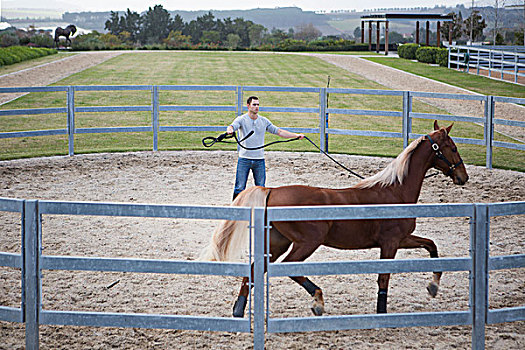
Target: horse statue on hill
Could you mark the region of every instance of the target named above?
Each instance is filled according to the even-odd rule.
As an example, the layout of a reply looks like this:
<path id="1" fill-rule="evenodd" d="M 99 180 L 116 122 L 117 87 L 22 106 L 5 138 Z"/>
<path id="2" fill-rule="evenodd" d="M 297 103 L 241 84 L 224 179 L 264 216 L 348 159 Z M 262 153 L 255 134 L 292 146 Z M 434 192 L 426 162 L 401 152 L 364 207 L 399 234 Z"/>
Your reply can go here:
<path id="1" fill-rule="evenodd" d="M 55 34 L 54 39 L 55 45 L 58 49 L 59 45 L 59 40 L 60 36 L 62 36 L 66 38 L 66 45 L 67 47 L 69 41 L 69 45 L 71 45 L 71 41 L 70 36 L 75 34 L 77 30 L 76 26 L 72 24 L 70 24 L 64 29 L 58 26 L 55 30 Z"/>
<path id="2" fill-rule="evenodd" d="M 446 128 L 440 128 L 435 120 L 434 131 L 415 140 L 383 170 L 349 188 L 341 189 L 333 189 L 296 185 L 271 188 L 256 186 L 242 191 L 231 205 L 246 207 L 341 205 L 404 204 L 412 204 L 417 203 L 426 173 L 431 168 L 436 168 L 452 179 L 454 184 L 463 186 L 468 180 L 468 175 L 456 146 L 449 135 L 452 125 Z M 394 259 L 398 248 L 425 248 L 432 258 L 438 258 L 438 251 L 436 245 L 432 240 L 412 235 L 416 226 L 416 218 L 402 219 L 292 221 L 270 222 L 269 238 L 270 262 L 274 262 L 292 247 L 282 262 L 295 262 L 304 261 L 322 245 L 338 249 L 363 249 L 380 248 L 380 259 Z M 219 225 L 213 235 L 209 246 L 203 250 L 199 260 L 216 261 L 226 261 L 238 259 L 247 238 L 246 222 L 226 220 Z M 324 302 L 322 290 L 307 278 L 303 276 L 290 276 L 293 280 L 303 287 L 314 299 L 312 310 L 314 315 L 321 316 L 324 311 Z M 390 273 L 379 274 L 378 283 L 377 313 L 387 313 L 387 295 Z M 250 288 L 249 279 L 245 277 L 233 309 L 233 317 L 243 317 Z M 433 281 L 428 284 L 427 290 L 432 297 L 436 297 L 442 272 L 433 272 Z"/>

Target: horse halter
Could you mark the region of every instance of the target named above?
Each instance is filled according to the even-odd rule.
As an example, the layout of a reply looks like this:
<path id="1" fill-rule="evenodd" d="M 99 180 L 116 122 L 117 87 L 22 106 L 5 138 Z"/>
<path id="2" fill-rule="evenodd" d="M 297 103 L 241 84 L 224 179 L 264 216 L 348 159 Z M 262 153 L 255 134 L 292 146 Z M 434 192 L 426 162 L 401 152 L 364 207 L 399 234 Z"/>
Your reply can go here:
<path id="1" fill-rule="evenodd" d="M 426 136 L 430 142 L 432 149 L 435 153 L 436 157 L 446 163 L 449 168 L 448 172 L 445 174 L 448 176 L 452 176 L 454 170 L 462 164 L 463 164 L 463 161 L 460 156 L 460 161 L 457 163 L 453 165 L 445 156 L 441 151 L 439 145 L 435 142 L 432 139 L 428 133 Z"/>

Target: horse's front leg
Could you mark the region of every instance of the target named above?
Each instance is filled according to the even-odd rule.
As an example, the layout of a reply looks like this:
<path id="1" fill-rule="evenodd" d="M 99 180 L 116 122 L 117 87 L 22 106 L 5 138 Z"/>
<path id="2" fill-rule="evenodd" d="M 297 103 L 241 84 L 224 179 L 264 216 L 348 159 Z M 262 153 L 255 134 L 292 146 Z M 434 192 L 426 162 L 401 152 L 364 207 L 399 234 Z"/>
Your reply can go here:
<path id="1" fill-rule="evenodd" d="M 379 274 L 378 280 L 378 284 L 379 290 L 378 289 L 377 308 L 377 313 L 387 313 L 387 302 L 388 288 L 390 276 L 390 273 L 386 273 L 384 274 Z M 381 247 L 381 251 L 380 256 L 381 259 L 394 259 L 397 249 L 393 247 Z"/>
<path id="2" fill-rule="evenodd" d="M 403 240 L 400 244 L 400 248 L 422 248 L 426 249 L 429 253 L 431 258 L 439 258 L 438 251 L 436 244 L 432 240 L 418 236 L 410 235 Z M 434 271 L 433 276 L 433 280 L 428 284 L 427 289 L 428 293 L 433 297 L 436 296 L 439 288 L 440 280 L 442 276 L 442 271 Z"/>

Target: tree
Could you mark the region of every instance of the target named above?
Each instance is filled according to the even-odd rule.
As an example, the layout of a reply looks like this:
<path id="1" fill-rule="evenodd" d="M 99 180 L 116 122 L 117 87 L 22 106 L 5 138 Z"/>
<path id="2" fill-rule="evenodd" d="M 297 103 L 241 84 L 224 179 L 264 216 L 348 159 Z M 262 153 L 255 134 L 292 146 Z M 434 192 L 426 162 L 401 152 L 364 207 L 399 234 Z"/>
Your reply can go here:
<path id="1" fill-rule="evenodd" d="M 483 19 L 477 10 L 474 10 L 469 17 L 465 20 L 464 24 L 463 31 L 468 37 L 472 30 L 472 40 L 474 41 L 481 37 L 483 33 L 483 29 L 487 27 L 486 26 L 485 19 Z"/>
<path id="2" fill-rule="evenodd" d="M 105 30 L 109 30 L 110 34 L 117 35 L 121 32 L 119 22 L 119 16 L 118 12 L 111 11 L 110 14 L 110 19 L 105 22 Z"/>
<path id="3" fill-rule="evenodd" d="M 142 29 L 140 33 L 140 38 L 143 43 L 161 43 L 163 39 L 167 38 L 173 26 L 173 21 L 168 11 L 164 9 L 162 5 L 155 5 L 152 10 L 151 6 L 143 17 L 142 24 Z"/>
<path id="4" fill-rule="evenodd" d="M 448 38 L 450 32 L 452 40 L 456 40 L 461 38 L 463 34 L 463 27 L 464 23 L 461 12 L 456 13 L 454 12 L 447 14 L 453 17 L 452 22 L 444 22 L 440 29 L 441 35 L 446 38 Z"/>
<path id="5" fill-rule="evenodd" d="M 200 40 L 202 35 L 202 31 L 199 26 L 196 20 L 191 20 L 185 27 L 182 33 L 185 35 L 190 37 L 193 44 L 197 44 Z"/>
<path id="6" fill-rule="evenodd" d="M 240 36 L 237 34 L 231 33 L 227 35 L 227 41 L 226 39 L 227 46 L 229 50 L 233 50 L 237 48 L 238 48 L 239 44 L 241 40 Z"/>
<path id="7" fill-rule="evenodd" d="M 120 31 L 121 36 L 124 31 L 130 35 L 126 35 L 127 39 L 124 41 L 129 41 L 133 42 L 137 41 L 140 32 L 141 22 L 141 16 L 137 12 L 133 12 L 128 8 L 124 16 L 120 17 L 119 25 Z"/>
<path id="8" fill-rule="evenodd" d="M 215 20 L 214 16 L 210 11 L 206 14 L 198 17 L 186 25 L 183 34 L 191 36 L 192 40 L 192 43 L 197 44 L 203 40 L 202 36 L 205 31 L 216 31 L 220 33 L 219 26 Z M 207 40 L 210 38 L 204 38 Z"/>
<path id="9" fill-rule="evenodd" d="M 353 32 L 354 39 L 356 40 L 360 40 L 361 38 L 361 29 L 360 27 L 356 27 Z"/>
<path id="10" fill-rule="evenodd" d="M 185 27 L 185 25 L 182 17 L 178 14 L 174 17 L 172 24 L 172 26 L 171 30 L 174 31 L 178 31 L 182 32 Z"/>
<path id="11" fill-rule="evenodd" d="M 220 34 L 218 31 L 212 30 L 206 30 L 202 32 L 201 42 L 204 43 L 210 44 L 211 43 L 219 44 L 220 42 Z"/>
<path id="12" fill-rule="evenodd" d="M 389 31 L 388 38 L 389 44 L 403 43 L 406 42 L 406 41 L 402 34 L 399 33 L 395 31 Z M 382 40 L 383 44 L 384 42 L 384 37 Z"/>
<path id="13" fill-rule="evenodd" d="M 322 32 L 315 27 L 312 23 L 310 23 L 306 25 L 301 25 L 297 27 L 297 31 L 294 34 L 294 38 L 298 40 L 311 41 L 316 39 L 320 37 L 322 33 Z"/>
<path id="14" fill-rule="evenodd" d="M 500 2 L 503 7 L 504 5 L 504 0 L 495 0 L 494 3 L 494 19 L 493 40 L 493 44 L 497 45 L 497 42 L 499 39 L 500 43 L 503 39 L 504 38 L 500 35 L 498 38 L 499 30 L 499 22 L 498 24 L 500 17 Z"/>
<path id="15" fill-rule="evenodd" d="M 263 26 L 258 24 L 253 24 L 249 27 L 248 31 L 248 35 L 250 40 L 250 44 L 252 47 L 259 46 L 261 45 L 264 33 L 267 29 Z"/>
<path id="16" fill-rule="evenodd" d="M 501 33 L 497 33 L 495 39 L 494 44 L 497 45 L 504 45 L 505 43 L 505 41 L 503 35 Z"/>
<path id="17" fill-rule="evenodd" d="M 266 35 L 264 39 L 266 43 L 268 43 L 272 45 L 276 45 L 285 40 L 291 38 L 291 36 L 287 33 L 280 29 L 278 29 L 274 28 L 269 35 Z"/>

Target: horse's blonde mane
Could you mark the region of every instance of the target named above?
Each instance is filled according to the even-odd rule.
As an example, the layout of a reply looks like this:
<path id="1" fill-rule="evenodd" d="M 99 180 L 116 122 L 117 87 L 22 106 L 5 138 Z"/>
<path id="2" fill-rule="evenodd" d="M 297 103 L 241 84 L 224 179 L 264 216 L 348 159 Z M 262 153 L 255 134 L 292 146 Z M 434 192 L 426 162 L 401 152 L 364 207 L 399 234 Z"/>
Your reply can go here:
<path id="1" fill-rule="evenodd" d="M 374 175 L 363 180 L 354 186 L 354 188 L 369 188 L 379 184 L 382 187 L 393 185 L 397 183 L 402 184 L 407 174 L 411 157 L 413 152 L 425 137 L 420 137 L 414 141 L 389 164 L 386 168 Z"/>

